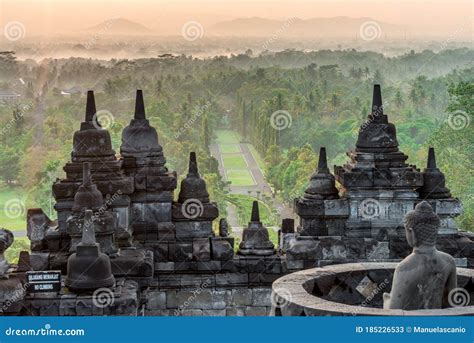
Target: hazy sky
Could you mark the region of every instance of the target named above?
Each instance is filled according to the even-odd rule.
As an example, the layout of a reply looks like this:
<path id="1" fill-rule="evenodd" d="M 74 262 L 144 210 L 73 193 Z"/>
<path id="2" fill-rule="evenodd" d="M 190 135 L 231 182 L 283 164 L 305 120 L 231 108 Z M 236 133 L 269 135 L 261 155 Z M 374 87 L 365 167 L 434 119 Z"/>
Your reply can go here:
<path id="1" fill-rule="evenodd" d="M 211 25 L 217 22 L 236 18 L 257 16 L 266 18 L 283 19 L 291 17 L 305 18 L 342 16 L 357 17 L 371 17 L 377 20 L 397 24 L 407 25 L 424 29 L 432 28 L 438 31 L 445 30 L 447 34 L 460 29 L 472 31 L 474 21 L 473 0 L 379 0 L 375 1 L 359 0 L 315 0 L 311 1 L 293 0 L 261 0 L 257 1 L 211 0 L 202 1 L 162 0 L 115 1 L 109 0 L 0 0 L 0 23 L 2 28 L 9 21 L 21 21 L 30 36 L 50 32 L 65 33 L 90 27 L 112 17 L 123 17 L 140 23 L 162 34 L 179 34 L 183 23 L 190 20 L 197 20 L 203 25 Z"/>

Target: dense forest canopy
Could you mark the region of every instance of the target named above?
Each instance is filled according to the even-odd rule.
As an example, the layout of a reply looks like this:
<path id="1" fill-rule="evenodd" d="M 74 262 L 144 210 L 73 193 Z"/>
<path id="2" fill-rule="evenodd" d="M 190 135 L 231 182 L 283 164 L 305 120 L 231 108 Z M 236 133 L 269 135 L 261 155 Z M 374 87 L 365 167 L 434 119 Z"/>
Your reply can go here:
<path id="1" fill-rule="evenodd" d="M 288 201 L 302 193 L 315 166 L 319 147 L 326 145 L 330 164 L 343 164 L 346 160 L 345 152 L 354 147 L 359 127 L 365 120 L 370 108 L 372 84 L 381 83 L 385 112 L 396 126 L 401 150 L 410 157 L 408 162 L 425 168 L 428 146 L 435 146 L 439 168 L 445 173 L 448 187 L 464 204 L 465 214 L 458 219 L 463 229 L 472 229 L 474 225 L 474 184 L 472 172 L 474 126 L 472 122 L 474 111 L 474 50 L 463 48 L 454 50 L 412 52 L 396 57 L 387 57 L 379 53 L 350 50 L 306 52 L 291 50 L 254 56 L 251 50 L 239 55 L 199 59 L 188 56 L 165 55 L 157 58 L 100 60 L 79 58 L 32 60 L 17 60 L 14 52 L 0 52 L 0 90 L 13 91 L 21 95 L 20 101 L 1 103 L 0 111 L 0 177 L 4 183 L 15 185 L 27 193 L 27 207 L 41 207 L 51 215 L 51 185 L 57 177 L 63 177 L 62 167 L 70 156 L 73 134 L 84 116 L 85 105 L 84 90 L 93 89 L 96 94 L 97 108 L 111 133 L 114 149 L 119 151 L 122 130 L 132 118 L 135 89 L 143 89 L 148 118 L 157 129 L 170 168 L 185 175 L 189 150 L 197 152 L 201 171 L 206 178 L 211 195 L 225 216 L 226 187 L 218 171 L 216 160 L 210 156 L 209 146 L 215 138 L 215 129 L 228 125 L 253 144 L 266 161 L 266 176 L 279 197 Z M 281 121 L 275 123 L 276 113 Z"/>

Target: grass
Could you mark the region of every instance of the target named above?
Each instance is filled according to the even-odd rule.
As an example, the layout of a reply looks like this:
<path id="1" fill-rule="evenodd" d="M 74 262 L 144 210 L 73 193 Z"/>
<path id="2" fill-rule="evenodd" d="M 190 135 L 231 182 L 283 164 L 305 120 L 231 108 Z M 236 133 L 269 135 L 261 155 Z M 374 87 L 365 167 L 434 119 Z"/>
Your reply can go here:
<path id="1" fill-rule="evenodd" d="M 226 170 L 227 180 L 230 181 L 232 186 L 251 186 L 255 185 L 255 183 L 250 171 L 246 170 Z"/>
<path id="2" fill-rule="evenodd" d="M 239 145 L 235 144 L 220 144 L 219 146 L 222 154 L 237 153 L 241 153 L 241 150 Z"/>
<path id="3" fill-rule="evenodd" d="M 265 163 L 260 155 L 252 144 L 247 144 L 248 147 L 253 156 L 257 163 L 257 164 L 265 175 L 266 167 Z"/>
<path id="4" fill-rule="evenodd" d="M 220 144 L 239 144 L 240 140 L 240 139 L 239 135 L 235 132 L 231 130 L 217 130 L 216 132 L 217 138 L 217 142 Z"/>
<path id="5" fill-rule="evenodd" d="M 237 154 L 235 155 L 224 155 L 222 156 L 224 167 L 227 170 L 236 169 L 240 169 L 247 170 L 248 166 L 243 155 L 241 154 Z"/>
<path id="6" fill-rule="evenodd" d="M 13 187 L 2 186 L 0 189 L 0 227 L 3 227 L 12 231 L 19 231 L 26 230 L 26 209 L 25 205 L 26 201 L 26 194 L 21 188 Z"/>
<path id="7" fill-rule="evenodd" d="M 15 237 L 14 241 L 11 247 L 5 252 L 5 256 L 8 262 L 11 263 L 18 263 L 19 253 L 22 251 L 30 251 L 30 242 L 28 238 L 26 237 Z"/>

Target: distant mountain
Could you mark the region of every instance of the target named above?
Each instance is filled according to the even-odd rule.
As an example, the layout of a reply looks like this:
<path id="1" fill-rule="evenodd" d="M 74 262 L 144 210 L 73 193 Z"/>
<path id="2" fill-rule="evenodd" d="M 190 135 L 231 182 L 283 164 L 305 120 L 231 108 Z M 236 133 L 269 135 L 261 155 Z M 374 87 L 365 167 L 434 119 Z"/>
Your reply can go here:
<path id="1" fill-rule="evenodd" d="M 370 33 L 371 28 L 377 30 L 381 35 L 386 34 L 403 33 L 404 27 L 383 22 L 370 18 L 356 18 L 344 17 L 322 18 L 302 19 L 293 17 L 286 20 L 274 20 L 256 17 L 250 18 L 241 18 L 233 20 L 220 22 L 212 26 L 207 32 L 217 35 L 236 36 L 255 36 L 259 37 L 268 36 L 291 36 L 316 37 L 320 36 L 329 37 L 355 37 L 360 34 L 361 27 Z"/>
<path id="2" fill-rule="evenodd" d="M 122 18 L 113 18 L 102 22 L 95 26 L 86 29 L 86 31 L 109 35 L 135 35 L 152 34 L 153 31 L 141 24 Z"/>

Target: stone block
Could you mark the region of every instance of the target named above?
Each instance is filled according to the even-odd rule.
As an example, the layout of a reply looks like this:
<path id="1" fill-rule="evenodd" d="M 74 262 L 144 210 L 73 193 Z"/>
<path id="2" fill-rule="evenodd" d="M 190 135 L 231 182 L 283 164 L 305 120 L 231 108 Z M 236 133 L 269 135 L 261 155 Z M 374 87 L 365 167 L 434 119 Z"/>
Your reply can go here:
<path id="1" fill-rule="evenodd" d="M 296 198 L 294 201 L 296 212 L 301 218 L 307 218 L 324 217 L 324 201 L 318 200 L 313 201 L 302 198 Z"/>
<path id="2" fill-rule="evenodd" d="M 80 316 L 92 316 L 92 309 L 93 305 L 91 297 L 78 297 L 76 301 L 76 305 L 75 306 L 77 315 Z"/>
<path id="3" fill-rule="evenodd" d="M 293 260 L 314 260 L 322 258 L 322 253 L 319 241 L 312 237 L 303 236 L 299 236 L 296 240 L 293 241 L 286 253 L 288 261 Z"/>
<path id="4" fill-rule="evenodd" d="M 211 256 L 211 249 L 210 242 L 209 238 L 196 238 L 194 239 L 193 240 L 193 259 L 197 261 L 209 261 Z"/>
<path id="5" fill-rule="evenodd" d="M 111 258 L 111 263 L 112 271 L 114 275 L 135 276 L 142 277 L 153 276 L 154 270 L 153 256 L 153 252 L 149 250 L 141 249 L 132 249 L 123 248 L 118 256 Z"/>
<path id="6" fill-rule="evenodd" d="M 176 290 L 170 290 L 166 291 L 166 307 L 170 309 L 176 308 L 178 307 L 177 292 Z"/>
<path id="7" fill-rule="evenodd" d="M 245 310 L 245 315 L 248 316 L 268 316 L 269 312 L 270 311 L 266 308 L 268 307 L 256 306 L 247 306 Z"/>
<path id="8" fill-rule="evenodd" d="M 177 288 L 181 287 L 181 281 L 182 275 L 174 274 L 169 274 L 167 275 L 158 275 L 158 283 L 160 288 Z"/>
<path id="9" fill-rule="evenodd" d="M 266 268 L 265 261 L 262 257 L 261 259 L 240 259 L 244 261 L 245 265 L 245 270 L 252 273 L 259 273 L 264 272 Z"/>
<path id="10" fill-rule="evenodd" d="M 152 203 L 140 203 L 144 216 L 148 222 L 159 223 L 168 222 L 172 222 L 171 211 L 171 202 L 154 202 Z"/>
<path id="11" fill-rule="evenodd" d="M 232 286 L 247 285 L 249 281 L 248 274 L 246 273 L 223 273 L 221 274 L 216 274 L 216 285 L 219 286 L 226 286 L 224 287 Z"/>
<path id="12" fill-rule="evenodd" d="M 245 311 L 246 307 L 232 307 L 226 309 L 226 316 L 245 316 Z"/>
<path id="13" fill-rule="evenodd" d="M 347 257 L 347 253 L 346 248 L 340 236 L 328 236 L 326 237 L 320 237 L 320 244 L 322 255 L 322 259 L 327 260 L 345 260 Z"/>
<path id="14" fill-rule="evenodd" d="M 207 309 L 203 310 L 203 316 L 226 316 L 226 310 L 224 309 L 216 310 L 212 310 Z"/>
<path id="15" fill-rule="evenodd" d="M 347 200 L 343 199 L 335 199 L 333 200 L 324 200 L 324 213 L 326 217 L 348 217 L 349 215 L 349 206 Z"/>
<path id="16" fill-rule="evenodd" d="M 345 233 L 345 219 L 328 219 L 327 221 L 326 219 L 326 224 L 327 232 L 329 236 L 343 236 Z"/>
<path id="17" fill-rule="evenodd" d="M 296 239 L 297 235 L 296 233 L 284 233 L 280 231 L 279 232 L 279 250 L 283 252 L 285 252 L 290 246 L 292 241 Z"/>
<path id="18" fill-rule="evenodd" d="M 60 302 L 59 311 L 59 315 L 62 316 L 76 316 L 76 312 L 75 308 L 76 304 L 76 296 L 74 295 L 70 297 L 68 296 L 62 296 Z"/>
<path id="19" fill-rule="evenodd" d="M 288 270 L 299 270 L 304 268 L 304 261 L 302 260 L 298 260 L 288 259 L 286 263 L 286 266 Z"/>
<path id="20" fill-rule="evenodd" d="M 60 299 L 56 297 L 55 299 L 41 300 L 42 304 L 40 308 L 40 316 L 59 316 L 60 312 L 59 308 L 60 306 Z"/>
<path id="21" fill-rule="evenodd" d="M 48 253 L 32 252 L 30 254 L 30 261 L 31 269 L 36 271 L 47 270 L 48 270 L 49 260 L 50 254 Z"/>
<path id="22" fill-rule="evenodd" d="M 187 309 L 213 309 L 211 290 L 204 289 L 200 287 L 190 291 L 177 291 L 178 308 L 181 312 Z"/>
<path id="23" fill-rule="evenodd" d="M 457 267 L 466 268 L 468 267 L 468 263 L 467 258 L 454 258 L 455 262 L 455 263 Z"/>
<path id="24" fill-rule="evenodd" d="M 167 299 L 166 292 L 164 291 L 158 291 L 155 290 L 145 293 L 147 301 L 146 305 L 146 309 L 151 310 L 162 309 L 166 309 L 167 307 Z"/>
<path id="25" fill-rule="evenodd" d="M 282 272 L 282 263 L 280 258 L 272 260 L 268 261 L 269 260 L 265 261 L 265 271 L 266 273 L 270 273 L 281 274 Z"/>
<path id="26" fill-rule="evenodd" d="M 254 288 L 252 291 L 252 306 L 271 306 L 271 292 L 272 292 L 271 288 Z"/>
<path id="27" fill-rule="evenodd" d="M 190 261 L 185 262 L 176 262 L 175 265 L 175 271 L 196 271 L 197 269 L 197 262 L 195 261 Z"/>
<path id="28" fill-rule="evenodd" d="M 390 257 L 389 242 L 379 242 L 375 241 L 375 242 L 371 241 L 371 242 L 366 239 L 366 243 L 367 259 L 372 260 L 378 260 L 389 259 Z"/>
<path id="29" fill-rule="evenodd" d="M 212 259 L 214 260 L 225 261 L 230 260 L 234 257 L 234 252 L 233 248 L 229 242 L 226 238 L 215 237 L 211 237 L 211 247 Z"/>
<path id="30" fill-rule="evenodd" d="M 195 287 L 195 288 L 199 287 L 206 288 L 215 286 L 215 278 L 213 274 L 208 275 L 202 274 L 183 274 L 181 277 L 181 286 L 184 287 Z"/>
<path id="31" fill-rule="evenodd" d="M 155 261 L 168 261 L 169 252 L 168 247 L 168 243 L 160 243 L 158 244 L 157 244 L 154 250 L 154 257 Z"/>
<path id="32" fill-rule="evenodd" d="M 352 260 L 365 259 L 366 257 L 365 243 L 363 238 L 355 238 L 345 237 L 343 240 L 346 249 L 347 259 Z"/>
<path id="33" fill-rule="evenodd" d="M 176 230 L 175 226 L 172 222 L 168 221 L 164 222 L 160 222 L 156 224 L 157 226 L 157 239 L 161 241 L 159 242 L 175 241 L 176 239 Z M 149 235 L 151 234 L 147 232 L 147 237 L 148 241 L 150 239 Z"/>
<path id="34" fill-rule="evenodd" d="M 169 260 L 174 261 L 191 261 L 193 256 L 193 247 L 192 243 L 188 242 L 190 243 L 170 243 L 169 246 Z"/>
<path id="35" fill-rule="evenodd" d="M 234 306 L 244 306 L 251 305 L 252 303 L 252 289 L 243 288 L 241 289 L 233 289 L 232 292 L 232 297 L 231 304 Z"/>
<path id="36" fill-rule="evenodd" d="M 183 316 L 203 316 L 203 311 L 198 309 L 190 309 L 188 310 L 184 310 L 180 311 L 180 315 Z"/>
<path id="37" fill-rule="evenodd" d="M 235 272 L 239 271 L 239 269 L 236 264 L 235 260 L 228 260 L 226 261 L 221 261 L 221 271 L 230 272 Z"/>
<path id="38" fill-rule="evenodd" d="M 175 262 L 156 262 L 155 265 L 155 272 L 161 272 L 174 271 L 175 269 Z"/>
<path id="39" fill-rule="evenodd" d="M 407 239 L 399 238 L 390 238 L 389 242 L 390 258 L 393 259 L 403 259 L 409 255 L 411 253 L 412 249 L 408 244 L 406 240 Z"/>
<path id="40" fill-rule="evenodd" d="M 198 261 L 197 264 L 197 270 L 200 271 L 209 271 L 213 272 L 221 270 L 221 261 L 208 261 L 202 262 L 204 261 Z"/>
<path id="41" fill-rule="evenodd" d="M 175 222 L 176 232 L 176 238 L 207 238 L 212 236 L 212 221 L 185 221 L 181 222 Z"/>

